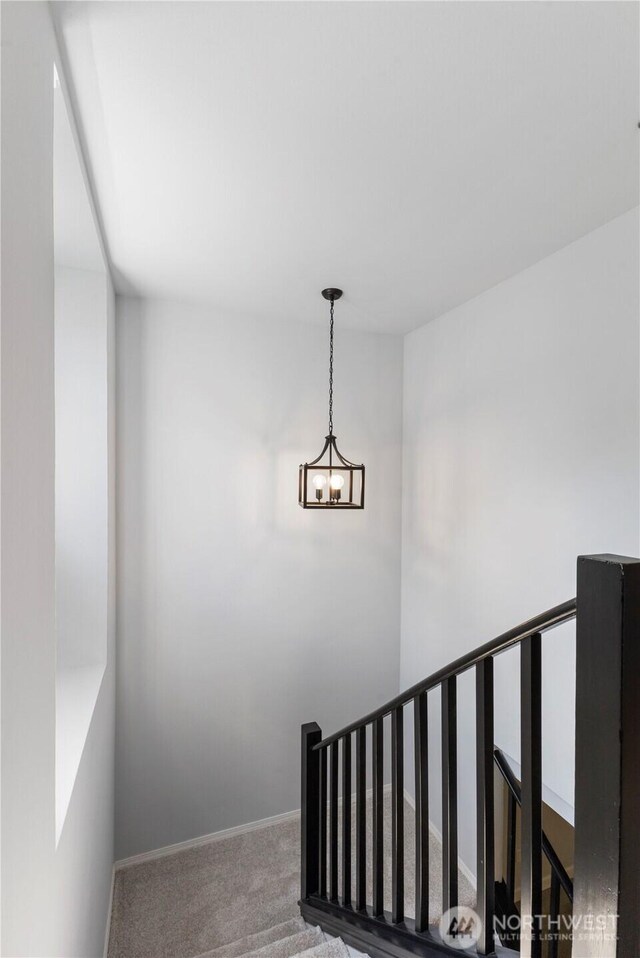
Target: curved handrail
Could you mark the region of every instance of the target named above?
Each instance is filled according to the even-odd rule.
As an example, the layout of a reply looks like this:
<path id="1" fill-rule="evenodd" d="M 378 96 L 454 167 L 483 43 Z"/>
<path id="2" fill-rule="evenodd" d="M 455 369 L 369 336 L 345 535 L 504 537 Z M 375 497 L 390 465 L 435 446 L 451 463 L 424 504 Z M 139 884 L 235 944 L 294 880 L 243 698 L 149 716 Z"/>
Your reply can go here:
<path id="1" fill-rule="evenodd" d="M 502 652 L 515 644 L 532 635 L 545 632 L 575 617 L 576 613 L 576 599 L 574 598 L 549 610 L 506 632 L 456 660 L 398 695 L 376 710 L 327 737 L 315 746 L 314 751 L 324 748 L 348 734 L 383 717 L 412 700 L 416 695 L 434 688 L 445 680 L 461 673 L 488 657 Z"/>
<path id="2" fill-rule="evenodd" d="M 562 863 L 543 830 L 542 835 L 542 849 L 566 894 L 571 902 L 573 902 L 573 884 Z M 518 805 L 522 805 L 521 789 L 505 755 L 499 748 L 494 748 L 494 760 L 502 776 Z"/>

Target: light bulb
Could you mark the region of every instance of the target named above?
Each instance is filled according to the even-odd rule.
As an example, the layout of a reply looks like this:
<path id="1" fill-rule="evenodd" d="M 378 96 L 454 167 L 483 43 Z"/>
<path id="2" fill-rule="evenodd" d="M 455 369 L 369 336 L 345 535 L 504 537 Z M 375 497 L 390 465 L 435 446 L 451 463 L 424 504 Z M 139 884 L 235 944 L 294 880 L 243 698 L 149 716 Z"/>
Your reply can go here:
<path id="1" fill-rule="evenodd" d="M 327 479 L 325 475 L 321 474 L 316 474 L 312 481 L 316 491 L 315 492 L 316 498 L 320 503 L 323 498 L 323 490 L 327 483 Z"/>
<path id="2" fill-rule="evenodd" d="M 341 498 L 341 491 L 344 484 L 344 477 L 339 474 L 332 474 L 330 478 L 330 498 L 336 502 L 338 502 Z"/>

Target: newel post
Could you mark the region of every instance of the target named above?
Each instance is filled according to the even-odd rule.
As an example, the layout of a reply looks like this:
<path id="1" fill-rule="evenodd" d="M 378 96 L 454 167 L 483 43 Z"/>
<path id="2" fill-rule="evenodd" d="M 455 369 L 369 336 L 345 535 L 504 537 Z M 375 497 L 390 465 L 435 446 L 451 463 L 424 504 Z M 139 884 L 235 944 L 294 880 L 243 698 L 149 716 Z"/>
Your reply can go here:
<path id="1" fill-rule="evenodd" d="M 637 864 L 640 847 L 640 560 L 610 555 L 579 557 L 577 582 L 576 668 L 575 844 L 573 958 L 629 958 L 640 955 L 640 869 Z"/>
<path id="2" fill-rule="evenodd" d="M 322 740 L 321 730 L 316 722 L 302 724 L 301 733 L 302 744 L 301 755 L 302 786 L 301 791 L 301 899 L 305 901 L 310 895 L 319 893 L 320 797 L 320 751 L 313 751 L 314 746 Z"/>

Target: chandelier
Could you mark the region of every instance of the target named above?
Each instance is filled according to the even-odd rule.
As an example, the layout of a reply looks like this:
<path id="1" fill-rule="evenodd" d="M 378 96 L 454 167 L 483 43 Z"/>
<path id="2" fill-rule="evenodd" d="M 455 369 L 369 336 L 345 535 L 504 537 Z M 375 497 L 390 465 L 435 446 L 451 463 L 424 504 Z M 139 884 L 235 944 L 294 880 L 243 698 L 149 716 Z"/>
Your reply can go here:
<path id="1" fill-rule="evenodd" d="M 319 456 L 313 461 L 299 465 L 299 482 L 298 497 L 299 505 L 304 508 L 329 509 L 364 509 L 365 465 L 350 462 L 339 452 L 333 432 L 333 366 L 334 344 L 334 304 L 342 295 L 342 290 L 335 288 L 327 288 L 322 291 L 322 295 L 330 304 L 329 393 L 329 405 L 328 434 L 325 438 L 324 446 Z"/>

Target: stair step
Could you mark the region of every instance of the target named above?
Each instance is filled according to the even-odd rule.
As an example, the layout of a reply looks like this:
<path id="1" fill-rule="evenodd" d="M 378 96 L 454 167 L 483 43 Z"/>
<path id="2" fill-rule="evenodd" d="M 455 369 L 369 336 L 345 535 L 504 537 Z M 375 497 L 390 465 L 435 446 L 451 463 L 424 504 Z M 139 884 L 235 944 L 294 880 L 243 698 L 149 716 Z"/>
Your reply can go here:
<path id="1" fill-rule="evenodd" d="M 349 951 L 347 947 L 340 938 L 333 938 L 306 951 L 299 954 L 296 958 L 349 958 Z"/>
<path id="2" fill-rule="evenodd" d="M 316 947 L 325 943 L 325 938 L 320 928 L 308 926 L 303 923 L 303 929 L 277 939 L 273 939 L 255 949 L 250 942 L 248 951 L 235 954 L 236 958 L 295 958 L 299 955 L 310 952 Z M 219 958 L 219 952 L 215 950 L 199 955 L 198 958 Z M 252 936 L 247 936 L 251 939 L 261 936 L 268 936 L 273 929 Z M 283 926 L 274 926 L 278 929 Z"/>
<path id="3" fill-rule="evenodd" d="M 275 942 L 266 945 L 255 951 L 248 953 L 244 958 L 291 958 L 311 950 L 325 941 L 322 931 L 317 927 L 308 926 L 305 930 Z"/>
<path id="4" fill-rule="evenodd" d="M 267 929 L 218 947 L 206 953 L 202 958 L 237 958 L 259 950 L 264 946 L 304 931 L 307 927 L 303 919 L 298 917 Z"/>

